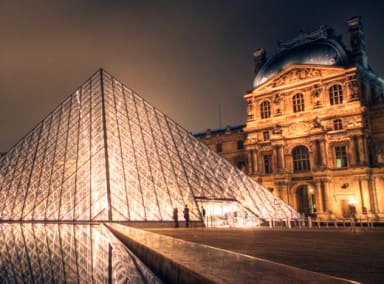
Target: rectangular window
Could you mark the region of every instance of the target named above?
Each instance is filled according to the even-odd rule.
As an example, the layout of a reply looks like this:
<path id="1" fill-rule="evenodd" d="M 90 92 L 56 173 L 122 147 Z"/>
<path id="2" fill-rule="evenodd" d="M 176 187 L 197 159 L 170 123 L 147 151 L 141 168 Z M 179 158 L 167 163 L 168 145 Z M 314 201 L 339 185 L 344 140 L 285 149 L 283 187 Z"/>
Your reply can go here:
<path id="1" fill-rule="evenodd" d="M 272 155 L 264 155 L 264 170 L 266 174 L 268 174 L 272 173 Z"/>
<path id="2" fill-rule="evenodd" d="M 222 151 L 222 144 L 220 143 L 216 145 L 216 151 L 217 153 L 221 153 Z"/>
<path id="3" fill-rule="evenodd" d="M 342 125 L 342 120 L 338 119 L 334 120 L 334 130 L 341 130 L 343 128 Z"/>
<path id="4" fill-rule="evenodd" d="M 240 150 L 244 149 L 244 144 L 242 140 L 238 140 L 237 143 L 237 149 Z"/>
<path id="5" fill-rule="evenodd" d="M 293 111 L 296 112 L 300 112 L 304 111 L 304 95 L 300 93 L 299 93 L 293 96 Z"/>
<path id="6" fill-rule="evenodd" d="M 269 118 L 271 115 L 271 108 L 270 103 L 269 101 L 265 101 L 261 103 L 260 107 L 261 113 L 261 117 L 262 119 Z"/>
<path id="7" fill-rule="evenodd" d="M 269 135 L 269 131 L 264 131 L 263 134 L 263 140 L 265 141 L 269 141 L 270 137 Z"/>
<path id="8" fill-rule="evenodd" d="M 347 166 L 347 157 L 346 146 L 337 146 L 335 147 L 336 163 L 336 168 L 346 168 Z"/>

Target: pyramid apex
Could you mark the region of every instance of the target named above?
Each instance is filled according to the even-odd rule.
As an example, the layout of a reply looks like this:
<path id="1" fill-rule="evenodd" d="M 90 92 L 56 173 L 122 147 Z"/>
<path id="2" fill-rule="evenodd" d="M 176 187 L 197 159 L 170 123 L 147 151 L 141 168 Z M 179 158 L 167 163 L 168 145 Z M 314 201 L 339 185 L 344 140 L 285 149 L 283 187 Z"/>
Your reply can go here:
<path id="1" fill-rule="evenodd" d="M 97 71 L 97 73 L 101 74 L 106 73 L 106 70 L 104 68 L 100 67 Z"/>

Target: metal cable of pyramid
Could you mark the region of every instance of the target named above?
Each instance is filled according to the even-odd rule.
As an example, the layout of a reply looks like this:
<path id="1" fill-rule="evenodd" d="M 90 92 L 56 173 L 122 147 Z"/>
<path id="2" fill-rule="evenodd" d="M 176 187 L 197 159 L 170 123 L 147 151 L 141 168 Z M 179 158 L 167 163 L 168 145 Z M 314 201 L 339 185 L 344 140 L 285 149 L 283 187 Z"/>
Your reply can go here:
<path id="1" fill-rule="evenodd" d="M 71 95 L 50 113 L 0 159 L 0 220 L 43 221 L 171 221 L 173 208 L 183 208 L 185 204 L 189 204 L 191 221 L 201 221 L 200 202 L 210 200 L 231 200 L 252 214 L 263 219 L 276 218 L 298 218 L 299 214 L 293 209 L 199 141 L 186 130 L 151 105 L 104 70 L 100 69 L 94 74 Z"/>

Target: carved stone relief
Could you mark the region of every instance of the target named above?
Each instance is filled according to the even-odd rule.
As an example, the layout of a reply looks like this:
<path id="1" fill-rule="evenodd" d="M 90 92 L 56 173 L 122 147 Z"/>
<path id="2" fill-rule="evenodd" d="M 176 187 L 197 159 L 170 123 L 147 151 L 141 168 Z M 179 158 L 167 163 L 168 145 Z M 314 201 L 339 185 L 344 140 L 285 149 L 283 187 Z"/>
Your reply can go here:
<path id="1" fill-rule="evenodd" d="M 289 126 L 288 131 L 291 135 L 297 134 L 309 131 L 311 127 L 309 123 L 305 122 L 297 122 L 299 123 L 295 123 Z"/>
<path id="2" fill-rule="evenodd" d="M 281 76 L 275 80 L 273 84 L 274 86 L 275 87 L 295 82 L 305 79 L 313 77 L 320 77 L 322 73 L 321 74 L 321 70 L 313 68 L 304 68 L 302 69 L 295 69 Z"/>
<path id="3" fill-rule="evenodd" d="M 350 89 L 351 97 L 352 100 L 360 98 L 359 97 L 359 88 L 358 84 L 356 80 L 352 81 L 350 81 L 348 85 L 349 89 Z"/>

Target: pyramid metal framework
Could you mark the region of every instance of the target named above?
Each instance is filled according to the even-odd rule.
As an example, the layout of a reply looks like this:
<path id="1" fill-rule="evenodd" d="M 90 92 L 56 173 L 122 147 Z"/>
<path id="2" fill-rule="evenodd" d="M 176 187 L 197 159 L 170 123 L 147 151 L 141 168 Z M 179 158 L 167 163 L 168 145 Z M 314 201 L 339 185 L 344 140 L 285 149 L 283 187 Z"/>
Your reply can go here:
<path id="1" fill-rule="evenodd" d="M 206 146 L 193 137 L 190 133 L 125 86 L 104 70 L 100 69 L 3 156 L 0 162 L 0 219 L 5 220 L 66 221 L 163 221 L 172 220 L 172 211 L 174 207 L 182 208 L 189 203 L 191 220 L 202 220 L 199 205 L 200 200 L 234 200 L 250 212 L 261 218 L 268 219 L 272 217 L 285 218 L 285 217 L 298 218 L 298 213 Z"/>
<path id="2" fill-rule="evenodd" d="M 8 223 L 1 226 L 0 235 L 0 283 L 144 283 L 163 283 L 122 243 L 103 225 L 63 224 L 52 223 L 48 224 L 37 223 Z"/>

